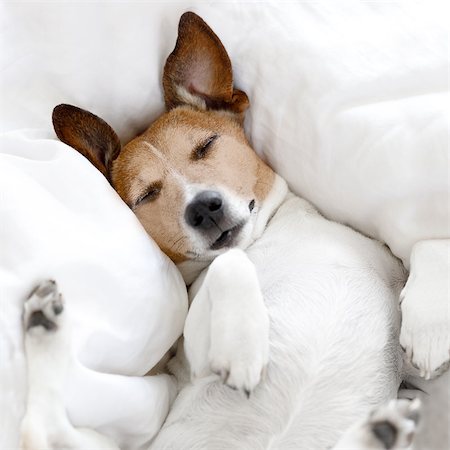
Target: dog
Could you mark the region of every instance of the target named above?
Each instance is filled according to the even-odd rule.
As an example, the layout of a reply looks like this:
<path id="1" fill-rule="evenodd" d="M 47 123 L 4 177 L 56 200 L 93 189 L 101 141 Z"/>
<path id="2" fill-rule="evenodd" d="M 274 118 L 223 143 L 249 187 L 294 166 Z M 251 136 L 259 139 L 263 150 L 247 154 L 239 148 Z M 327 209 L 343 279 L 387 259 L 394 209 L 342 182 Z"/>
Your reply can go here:
<path id="1" fill-rule="evenodd" d="M 398 298 L 407 276 L 400 262 L 381 244 L 345 226 L 324 219 L 311 204 L 290 192 L 285 181 L 257 156 L 244 134 L 243 120 L 250 101 L 244 92 L 234 88 L 231 62 L 222 43 L 206 23 L 190 11 L 180 18 L 177 43 L 164 67 L 163 84 L 167 111 L 146 130 L 123 148 L 115 132 L 106 122 L 89 112 L 70 105 L 59 105 L 52 112 L 56 136 L 86 157 L 106 177 L 149 234 L 178 267 L 189 287 L 190 307 L 178 353 L 169 366 L 178 379 L 180 390 L 164 425 L 153 441 L 151 449 L 293 448 L 376 449 L 407 448 L 412 442 L 419 414 L 419 402 L 396 399 L 404 367 L 399 339 L 400 321 Z M 29 386 L 28 403 L 21 434 L 22 449 L 53 448 L 119 448 L 113 440 L 94 431 L 74 428 L 66 417 L 61 393 L 67 365 L 64 354 L 70 334 L 66 327 L 63 300 L 54 281 L 45 281 L 32 292 L 23 309 Z M 52 430 L 35 426 L 37 416 L 51 417 Z"/>

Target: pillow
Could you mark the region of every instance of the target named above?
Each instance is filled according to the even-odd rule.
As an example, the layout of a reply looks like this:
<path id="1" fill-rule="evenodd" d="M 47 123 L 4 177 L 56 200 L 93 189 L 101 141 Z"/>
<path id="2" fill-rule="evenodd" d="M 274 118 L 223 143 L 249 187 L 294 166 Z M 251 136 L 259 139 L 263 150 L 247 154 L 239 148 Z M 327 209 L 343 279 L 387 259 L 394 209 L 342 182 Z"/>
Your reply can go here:
<path id="1" fill-rule="evenodd" d="M 345 224 L 386 243 L 408 268 L 412 246 L 420 240 L 450 237 L 450 191 L 448 131 L 450 99 L 448 93 L 448 58 L 449 8 L 447 4 L 412 2 L 300 2 L 287 5 L 281 1 L 278 5 L 243 7 L 228 5 L 225 12 L 214 8 L 204 16 L 221 38 L 231 57 L 236 74 L 236 84 L 249 95 L 251 106 L 246 125 L 255 148 L 287 181 L 292 190 L 313 203 L 327 217 Z"/>

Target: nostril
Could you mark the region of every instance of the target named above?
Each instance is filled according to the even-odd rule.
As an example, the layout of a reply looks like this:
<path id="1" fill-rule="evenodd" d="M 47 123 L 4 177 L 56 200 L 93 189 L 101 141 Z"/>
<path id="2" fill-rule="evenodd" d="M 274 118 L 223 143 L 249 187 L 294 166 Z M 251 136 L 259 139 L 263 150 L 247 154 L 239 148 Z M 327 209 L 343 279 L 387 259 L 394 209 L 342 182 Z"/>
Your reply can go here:
<path id="1" fill-rule="evenodd" d="M 222 202 L 221 198 L 215 198 L 211 200 L 208 206 L 208 208 L 211 212 L 218 211 L 222 206 Z"/>
<path id="2" fill-rule="evenodd" d="M 204 219 L 202 215 L 198 214 L 194 214 L 193 218 L 192 219 L 192 225 L 195 227 L 197 227 L 201 225 Z"/>

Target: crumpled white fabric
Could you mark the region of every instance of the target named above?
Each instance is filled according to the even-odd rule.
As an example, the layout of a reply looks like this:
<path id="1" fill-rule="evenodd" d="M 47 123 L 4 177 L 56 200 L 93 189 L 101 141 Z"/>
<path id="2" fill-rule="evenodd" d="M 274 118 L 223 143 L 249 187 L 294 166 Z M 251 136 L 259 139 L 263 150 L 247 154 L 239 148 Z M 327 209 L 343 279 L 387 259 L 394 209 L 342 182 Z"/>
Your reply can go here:
<path id="1" fill-rule="evenodd" d="M 104 366 L 117 373 L 144 373 L 179 331 L 186 306 L 178 276 L 145 235 L 136 220 L 90 164 L 54 138 L 50 121 L 52 108 L 59 103 L 71 103 L 94 112 L 110 123 L 125 143 L 142 130 L 163 111 L 161 77 L 164 60 L 174 47 L 179 16 L 188 9 L 197 12 L 212 26 L 228 50 L 233 63 L 236 86 L 246 91 L 252 104 L 245 125 L 256 150 L 288 181 L 292 189 L 317 205 L 324 214 L 386 242 L 408 267 L 410 248 L 421 239 L 449 237 L 448 70 L 448 6 L 443 2 L 248 2 L 159 2 L 33 3 L 10 3 L 1 5 L 0 132 L 7 133 L 2 137 L 0 155 L 0 342 L 0 382 L 2 386 L 0 448 L 11 448 L 23 406 L 24 364 L 20 335 L 20 305 L 29 288 L 42 277 L 55 277 L 69 300 L 78 299 L 74 308 L 79 336 L 79 354 L 84 363 L 99 370 Z"/>
<path id="2" fill-rule="evenodd" d="M 328 217 L 347 224 L 386 243 L 408 268 L 412 246 L 420 240 L 450 237 L 450 161 L 448 133 L 450 97 L 448 92 L 449 42 L 449 3 L 429 2 L 300 2 L 294 5 L 281 3 L 272 9 L 256 8 L 246 14 L 246 27 L 238 32 L 226 34 L 228 23 L 214 14 L 217 32 L 226 36 L 224 44 L 231 52 L 238 75 L 239 86 L 249 94 L 252 105 L 248 125 L 254 146 L 287 181 L 292 189 L 315 204 Z"/>
<path id="3" fill-rule="evenodd" d="M 0 313 L 0 368 L 2 429 L 0 440 L 2 449 L 17 448 L 17 426 L 23 412 L 26 389 L 21 318 L 23 302 L 33 287 L 42 279 L 56 279 L 64 296 L 73 334 L 73 348 L 81 363 L 91 370 L 69 370 L 67 401 L 69 415 L 76 425 L 95 427 L 112 435 L 126 448 L 138 448 L 155 434 L 167 414 L 169 401 L 173 394 L 173 387 L 165 378 L 141 377 L 153 367 L 181 334 L 187 310 L 186 288 L 177 269 L 149 238 L 134 215 L 121 200 L 105 179 L 74 150 L 55 139 L 52 134 L 40 131 L 22 130 L 1 135 L 0 141 L 0 299 L 2 307 Z M 140 421 L 145 430 L 135 425 Z"/>

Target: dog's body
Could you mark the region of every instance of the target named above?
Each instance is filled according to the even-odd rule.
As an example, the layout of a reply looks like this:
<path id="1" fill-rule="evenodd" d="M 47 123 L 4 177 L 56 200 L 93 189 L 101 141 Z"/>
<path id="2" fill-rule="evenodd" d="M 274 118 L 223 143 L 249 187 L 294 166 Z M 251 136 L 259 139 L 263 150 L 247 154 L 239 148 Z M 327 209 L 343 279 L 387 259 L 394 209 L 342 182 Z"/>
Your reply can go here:
<path id="1" fill-rule="evenodd" d="M 380 244 L 338 224 L 330 222 L 322 217 L 305 201 L 289 193 L 280 206 L 273 205 L 275 214 L 262 235 L 242 254 L 219 256 L 215 262 L 223 265 L 218 269 L 211 265 L 214 274 L 201 280 L 202 286 L 193 285 L 193 302 L 185 330 L 185 349 L 192 370 L 199 377 L 183 388 L 163 428 L 152 447 L 156 449 L 173 448 L 263 448 L 298 449 L 329 448 L 335 444 L 343 431 L 374 408 L 395 397 L 399 384 L 400 349 L 398 343 L 399 318 L 397 300 L 404 278 L 401 266 Z M 246 377 L 240 378 L 241 370 L 248 370 L 248 364 L 257 364 L 256 374 L 263 368 L 244 354 L 258 355 L 262 336 L 251 342 L 251 323 L 254 307 L 249 311 L 246 306 L 248 296 L 245 286 L 240 288 L 241 296 L 233 305 L 233 283 L 240 285 L 239 276 L 246 273 L 241 261 L 247 257 L 254 264 L 270 320 L 270 356 L 266 375 L 248 399 L 240 392 L 229 391 L 209 370 L 211 359 L 224 358 L 221 367 L 228 371 L 240 388 L 249 382 Z M 229 319 L 221 317 L 221 328 L 214 323 L 214 308 L 226 301 Z M 213 334 L 225 332 L 229 354 L 226 349 L 210 351 L 209 344 L 221 339 Z M 197 296 L 208 282 L 209 298 Z"/>
<path id="2" fill-rule="evenodd" d="M 401 374 L 401 354 L 398 341 L 399 319 L 397 300 L 405 275 L 402 265 L 379 243 L 363 236 L 346 227 L 326 220 L 307 202 L 289 193 L 283 180 L 277 177 L 267 210 L 269 220 L 261 236 L 245 250 L 231 250 L 218 257 L 197 277 L 190 290 L 192 302 L 185 328 L 185 343 L 172 365 L 182 388 L 164 426 L 152 444 L 153 449 L 174 449 L 277 448 L 281 449 L 348 448 L 360 449 L 401 447 L 410 443 L 416 405 L 399 401 L 378 412 L 380 417 L 369 417 L 369 412 L 396 397 Z M 68 422 L 61 399 L 65 368 L 69 365 L 68 335 L 58 310 L 60 300 L 54 285 L 45 282 L 27 301 L 25 320 L 30 325 L 34 313 L 42 311 L 51 325 L 36 317 L 27 334 L 27 350 L 29 357 L 31 396 L 24 426 L 23 449 L 64 448 L 84 449 L 88 447 L 118 449 L 112 441 L 89 430 L 75 430 Z M 211 369 L 227 377 L 227 387 Z M 42 407 L 56 392 L 61 398 L 58 402 L 51 401 Z M 266 313 L 270 320 L 270 333 L 266 335 L 267 325 L 264 320 Z M 254 275 L 262 296 L 255 295 Z M 47 363 L 56 356 L 57 366 Z M 52 427 L 50 434 L 42 426 Z M 271 347 L 266 351 L 266 337 Z M 379 434 L 373 432 L 382 424 Z"/>
<path id="3" fill-rule="evenodd" d="M 164 78 L 165 98 L 169 111 L 123 149 L 113 130 L 102 120 L 85 111 L 65 105 L 55 108 L 53 119 L 57 136 L 87 157 L 108 179 L 141 221 L 145 229 L 180 268 L 190 289 L 191 304 L 178 357 L 172 364 L 182 388 L 166 422 L 153 444 L 154 449 L 229 448 L 399 448 L 410 443 L 415 426 L 416 404 L 398 401 L 370 416 L 368 412 L 396 396 L 402 372 L 399 326 L 398 296 L 406 278 L 401 265 L 384 246 L 344 226 L 325 220 L 310 204 L 289 193 L 285 182 L 259 159 L 248 144 L 242 128 L 243 114 L 249 103 L 246 94 L 233 88 L 231 64 L 221 42 L 202 20 L 190 12 L 182 16 L 177 44 L 166 63 Z M 38 306 L 25 316 L 28 341 L 49 338 L 48 332 L 56 330 L 53 339 L 60 339 L 61 324 L 48 306 L 57 294 L 53 288 L 34 301 Z M 80 433 L 65 423 L 56 440 L 71 448 L 83 448 L 74 437 Z M 32 442 L 33 429 L 25 419 L 24 443 Z M 42 375 L 43 365 L 30 375 L 30 383 Z M 29 359 L 46 354 L 45 345 Z M 32 331 L 42 327 L 43 335 Z M 58 412 L 64 410 L 59 399 Z"/>

